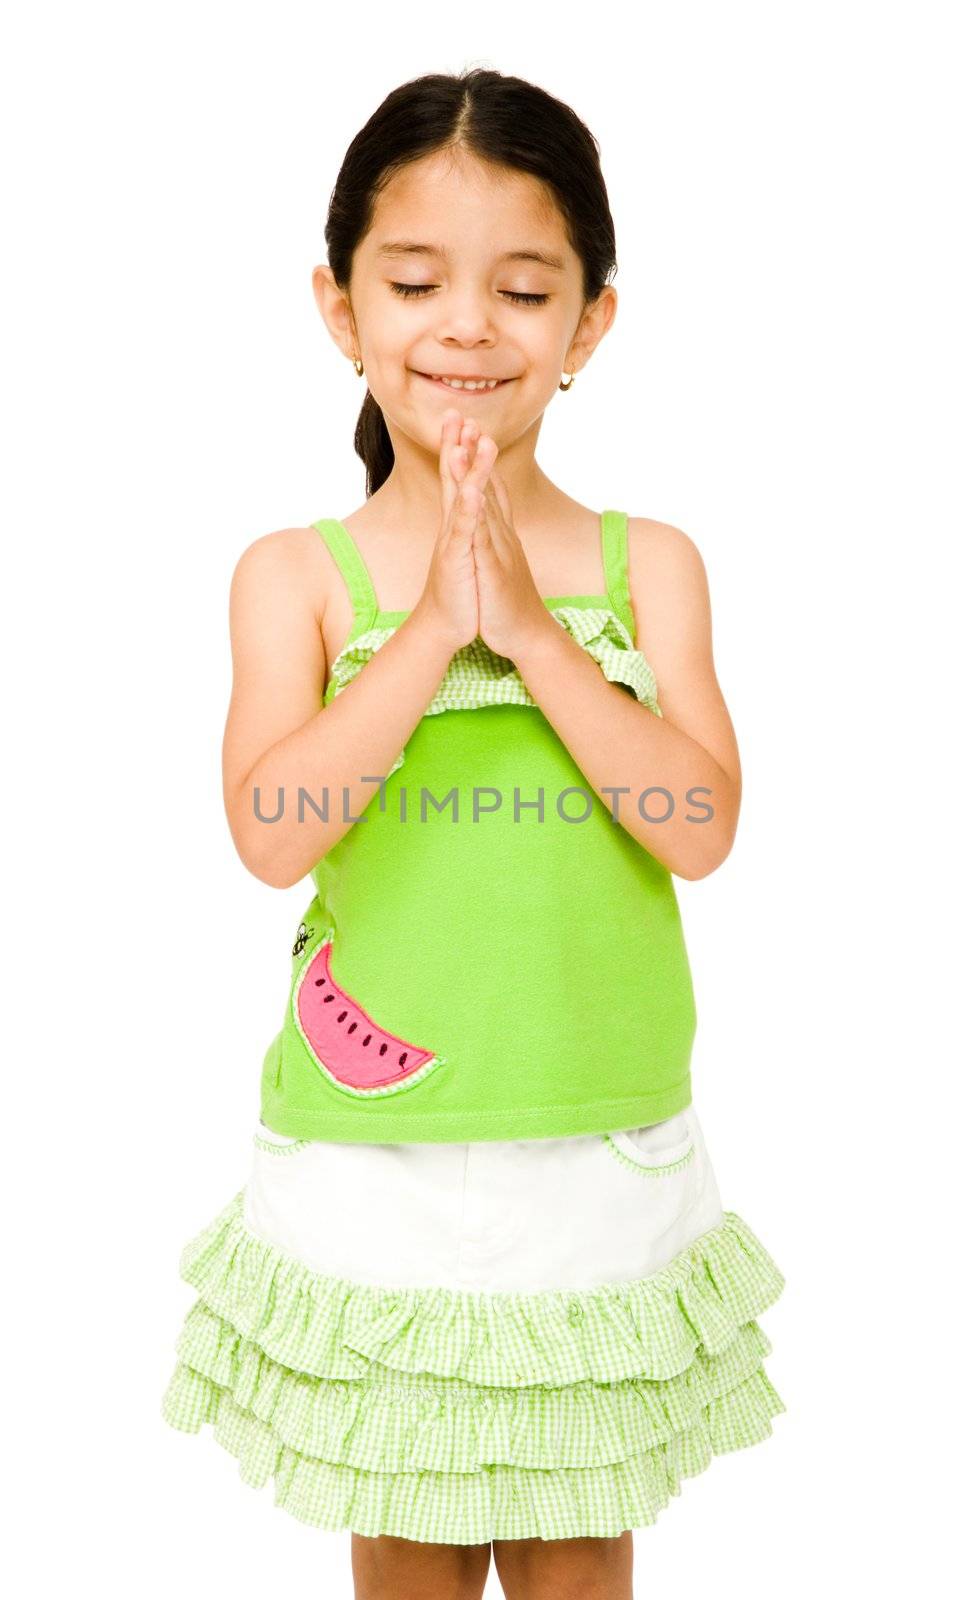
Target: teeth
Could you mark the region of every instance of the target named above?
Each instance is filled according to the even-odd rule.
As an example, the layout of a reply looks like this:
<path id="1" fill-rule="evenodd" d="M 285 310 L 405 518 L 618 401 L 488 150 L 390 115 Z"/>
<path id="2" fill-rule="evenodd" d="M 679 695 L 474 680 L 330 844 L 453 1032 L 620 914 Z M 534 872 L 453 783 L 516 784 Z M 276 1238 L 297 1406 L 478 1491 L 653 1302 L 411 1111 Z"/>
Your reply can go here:
<path id="1" fill-rule="evenodd" d="M 441 375 L 432 375 L 436 381 L 440 381 L 449 387 L 457 389 L 478 390 L 497 387 L 499 380 L 467 380 L 446 378 Z"/>

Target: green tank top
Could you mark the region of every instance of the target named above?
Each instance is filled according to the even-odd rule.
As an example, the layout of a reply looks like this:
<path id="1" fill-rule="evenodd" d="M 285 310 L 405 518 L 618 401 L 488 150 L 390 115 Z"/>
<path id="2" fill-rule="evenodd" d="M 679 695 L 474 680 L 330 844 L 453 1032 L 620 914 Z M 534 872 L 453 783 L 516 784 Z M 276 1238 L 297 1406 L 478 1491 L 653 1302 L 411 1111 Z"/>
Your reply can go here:
<path id="1" fill-rule="evenodd" d="M 291 981 L 282 1029 L 267 1050 L 261 1076 L 261 1117 L 268 1127 L 291 1137 L 385 1143 L 554 1137 L 644 1125 L 671 1116 L 691 1101 L 690 1062 L 697 1014 L 672 874 L 616 821 L 531 697 L 515 665 L 477 639 L 455 653 L 440 686 L 384 782 L 370 783 L 370 797 L 356 821 L 310 873 L 316 890 L 293 941 Z M 543 603 L 612 681 L 660 716 L 654 674 L 637 643 L 627 577 L 627 516 L 611 509 L 600 517 L 605 593 L 548 597 Z M 361 553 L 343 523 L 323 518 L 314 524 L 339 568 L 353 604 L 353 623 L 344 647 L 331 665 L 323 705 L 340 693 L 406 618 L 407 612 L 381 612 Z"/>

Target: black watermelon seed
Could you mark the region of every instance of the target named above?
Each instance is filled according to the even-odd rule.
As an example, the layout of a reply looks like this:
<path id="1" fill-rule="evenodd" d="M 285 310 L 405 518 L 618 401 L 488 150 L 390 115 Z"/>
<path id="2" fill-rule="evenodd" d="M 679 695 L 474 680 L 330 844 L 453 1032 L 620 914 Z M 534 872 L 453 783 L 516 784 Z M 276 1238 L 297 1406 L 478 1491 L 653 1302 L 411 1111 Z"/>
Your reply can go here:
<path id="1" fill-rule="evenodd" d="M 407 1057 L 407 1052 L 403 1051 L 399 1059 L 401 1067 L 405 1064 Z"/>
<path id="2" fill-rule="evenodd" d="M 370 1041 L 371 1035 L 368 1034 L 363 1041 L 364 1048 Z"/>
<path id="3" fill-rule="evenodd" d="M 338 1015 L 337 1021 L 342 1022 L 344 1018 L 345 1018 L 347 1014 L 346 1009 Z"/>
<path id="4" fill-rule="evenodd" d="M 380 1047 L 379 1053 L 381 1056 L 387 1051 L 388 1047 L 387 1043 L 382 1043 Z"/>

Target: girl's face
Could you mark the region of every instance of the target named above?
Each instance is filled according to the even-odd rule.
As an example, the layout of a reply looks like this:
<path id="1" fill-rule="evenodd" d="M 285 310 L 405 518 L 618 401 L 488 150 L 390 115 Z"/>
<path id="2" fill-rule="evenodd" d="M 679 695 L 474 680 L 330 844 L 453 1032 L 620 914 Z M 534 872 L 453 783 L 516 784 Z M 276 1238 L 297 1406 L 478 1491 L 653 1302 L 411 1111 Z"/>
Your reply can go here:
<path id="1" fill-rule="evenodd" d="M 437 453 L 443 412 L 453 405 L 493 436 L 501 452 L 540 418 L 565 372 L 580 371 L 615 315 L 615 292 L 609 285 L 584 313 L 581 262 L 567 240 L 562 220 L 546 191 L 532 178 L 508 169 L 493 168 L 460 150 L 444 150 L 404 167 L 389 182 L 376 202 L 371 228 L 356 251 L 348 300 L 335 286 L 329 267 L 317 267 L 314 278 L 317 299 L 330 331 L 345 354 L 361 356 L 367 385 L 388 421 L 395 446 L 396 430 Z M 443 379 L 497 379 L 492 390 L 451 387 Z"/>

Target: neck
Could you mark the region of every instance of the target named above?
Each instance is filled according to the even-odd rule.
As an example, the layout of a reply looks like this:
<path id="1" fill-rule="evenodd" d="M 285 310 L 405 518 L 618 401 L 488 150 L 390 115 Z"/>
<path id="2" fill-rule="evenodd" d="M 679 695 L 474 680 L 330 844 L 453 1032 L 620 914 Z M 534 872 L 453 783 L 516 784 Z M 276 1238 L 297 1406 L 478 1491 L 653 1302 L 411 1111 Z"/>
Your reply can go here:
<path id="1" fill-rule="evenodd" d="M 437 529 L 442 506 L 442 496 L 437 455 L 396 430 L 390 429 L 396 461 L 388 479 L 367 503 L 370 510 L 375 505 L 378 518 L 388 525 L 406 528 Z M 493 469 L 505 483 L 516 525 L 525 527 L 547 524 L 556 517 L 566 498 L 538 466 L 534 452 L 541 419 L 521 437 L 499 453 Z"/>

